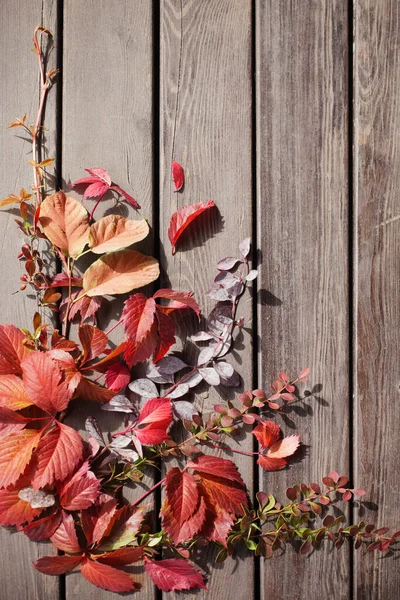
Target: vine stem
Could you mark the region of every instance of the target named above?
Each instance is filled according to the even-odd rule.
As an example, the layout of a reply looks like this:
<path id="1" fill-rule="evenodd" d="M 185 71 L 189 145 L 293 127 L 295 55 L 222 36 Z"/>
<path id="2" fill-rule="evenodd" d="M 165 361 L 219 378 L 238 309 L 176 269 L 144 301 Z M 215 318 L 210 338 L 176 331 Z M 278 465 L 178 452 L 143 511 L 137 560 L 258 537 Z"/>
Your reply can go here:
<path id="1" fill-rule="evenodd" d="M 161 485 L 165 482 L 165 478 L 164 478 L 158 482 L 153 486 L 146 491 L 142 496 L 131 504 L 132 507 L 136 506 L 152 493 Z"/>
<path id="2" fill-rule="evenodd" d="M 40 32 L 40 37 L 44 32 L 48 34 L 50 33 L 39 26 L 35 28 L 33 39 L 34 49 L 38 57 L 39 69 L 41 86 L 39 106 L 38 112 L 35 124 L 31 132 L 32 140 L 32 154 L 34 174 L 35 188 L 38 207 L 41 203 L 42 199 L 41 189 L 41 178 L 39 174 L 37 166 L 38 162 L 38 152 L 40 140 L 40 132 L 42 125 L 43 117 L 47 94 L 51 84 L 50 79 L 45 74 L 43 53 L 40 47 L 40 42 L 38 39 L 38 32 Z"/>

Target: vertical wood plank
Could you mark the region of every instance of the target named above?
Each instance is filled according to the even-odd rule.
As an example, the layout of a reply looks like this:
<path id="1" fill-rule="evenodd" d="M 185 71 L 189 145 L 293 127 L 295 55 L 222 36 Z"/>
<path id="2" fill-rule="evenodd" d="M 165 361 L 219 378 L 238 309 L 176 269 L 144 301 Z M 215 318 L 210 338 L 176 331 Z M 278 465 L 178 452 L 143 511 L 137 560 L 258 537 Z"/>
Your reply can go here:
<path id="1" fill-rule="evenodd" d="M 96 216 L 115 211 L 131 218 L 147 218 L 151 226 L 153 222 L 153 134 L 152 102 L 153 88 L 152 36 L 153 32 L 151 0 L 89 0 L 67 0 L 64 4 L 63 172 L 65 186 L 84 175 L 84 168 L 99 167 L 107 169 L 115 182 L 134 196 L 142 207 L 139 213 L 130 208 L 126 202 L 116 205 L 110 195 L 98 209 Z M 85 418 L 89 415 L 96 417 L 106 432 L 122 428 L 123 416 L 102 411 L 92 403 L 82 404 L 72 414 L 73 424 L 83 430 Z M 82 597 L 88 599 L 104 600 L 114 598 L 114 594 L 95 588 L 78 573 L 66 577 L 66 598 Z M 116 297 L 99 317 L 100 327 L 107 328 L 119 319 L 125 297 Z M 154 597 L 154 588 L 146 577 L 136 576 L 145 583 L 140 597 L 150 599 Z M 152 235 L 137 249 L 153 254 Z M 110 337 L 115 344 L 122 341 L 123 331 L 118 327 Z M 126 490 L 125 496 L 131 499 L 143 489 L 139 487 L 133 491 Z M 94 201 L 86 201 L 86 207 L 91 211 Z"/>
<path id="2" fill-rule="evenodd" d="M 275 417 L 285 435 L 298 431 L 307 449 L 301 460 L 292 462 L 288 470 L 272 473 L 260 472 L 263 489 L 284 501 L 286 487 L 295 483 L 318 481 L 332 469 L 348 474 L 349 462 L 348 214 L 348 19 L 346 2 L 330 0 L 295 2 L 276 2 L 272 0 L 257 0 L 256 24 L 257 128 L 257 161 L 258 243 L 262 251 L 258 298 L 260 354 L 259 367 L 260 383 L 268 389 L 273 377 L 282 369 L 295 376 L 304 367 L 311 367 L 310 388 L 320 384 L 314 396 Z M 304 560 L 289 544 L 285 553 L 262 563 L 261 598 L 317 599 L 322 597 L 349 598 L 350 590 L 349 554 L 346 548 L 335 554 L 327 545 Z"/>
<path id="3" fill-rule="evenodd" d="M 57 28 L 57 2 L 53 0 L 26 2 L 19 0 L 4 0 L 0 5 L 0 20 L 3 24 L 1 41 L 2 57 L 0 68 L 2 87 L 2 98 L 0 108 L 0 152 L 2 157 L 0 167 L 1 195 L 2 199 L 10 193 L 18 193 L 22 187 L 28 190 L 33 183 L 32 167 L 27 164 L 32 157 L 30 142 L 20 139 L 21 130 L 15 129 L 5 132 L 5 127 L 14 119 L 28 113 L 28 123 L 34 123 L 37 114 L 39 94 L 39 84 L 36 55 L 31 52 L 33 31 L 36 25 L 41 24 L 56 34 Z M 0 596 L 12 600 L 39 600 L 59 597 L 59 578 L 44 576 L 32 567 L 32 562 L 41 556 L 58 552 L 48 544 L 32 542 L 21 533 L 11 533 L 0 527 L 0 540 L 2 572 L 1 591 Z M 34 297 L 29 297 L 27 291 L 15 294 L 19 288 L 19 277 L 24 272 L 23 263 L 16 259 L 24 240 L 14 221 L 18 212 L 1 209 L 0 214 L 0 230 L 1 234 L 0 253 L 0 322 L 13 324 L 31 329 L 33 314 L 37 308 Z M 48 98 L 44 124 L 49 130 L 45 137 L 48 156 L 55 157 L 57 130 L 55 102 L 57 90 L 53 88 Z M 48 67 L 57 65 L 57 38 L 49 59 Z M 46 314 L 47 323 L 50 317 Z"/>
<path id="4" fill-rule="evenodd" d="M 398 409 L 400 352 L 398 338 L 400 323 L 400 310 L 398 300 L 400 292 L 400 219 L 399 214 L 400 158 L 400 103 L 399 96 L 400 74 L 400 4 L 393 0 L 357 0 L 354 4 L 355 29 L 354 80 L 354 174 L 357 221 L 355 232 L 358 237 L 355 255 L 356 273 L 355 315 L 356 319 L 356 388 L 354 448 L 356 483 L 368 491 L 368 497 L 378 505 L 378 512 L 364 509 L 363 519 L 398 531 L 398 487 L 400 468 L 398 457 L 400 418 Z M 360 600 L 396 600 L 400 594 L 400 578 L 398 564 L 391 558 L 384 559 L 380 553 L 372 552 L 365 555 L 355 553 L 354 597 Z"/>
<path id="5" fill-rule="evenodd" d="M 247 0 L 211 0 L 204 2 L 189 0 L 162 0 L 161 5 L 161 21 L 160 176 L 161 202 L 160 217 L 162 266 L 167 274 L 161 283 L 181 291 L 193 290 L 205 316 L 215 304 L 204 297 L 216 273 L 215 263 L 221 258 L 236 253 L 240 240 L 251 235 L 252 211 L 251 122 L 252 115 L 251 70 L 251 2 Z M 252 558 L 229 559 L 217 570 L 213 568 L 216 552 L 202 550 L 201 565 L 210 575 L 209 590 L 203 597 L 247 599 L 252 597 L 254 587 Z M 204 214 L 200 221 L 191 225 L 190 233 L 181 242 L 173 258 L 167 232 L 170 217 L 179 207 L 213 199 L 221 212 Z M 238 368 L 246 386 L 252 386 L 252 361 L 251 336 L 246 332 L 233 355 L 227 359 Z M 223 454 L 236 463 L 251 492 L 253 479 L 252 458 Z M 183 165 L 185 172 L 185 186 L 180 194 L 173 193 L 171 174 L 172 158 Z M 220 397 L 213 389 L 208 396 L 197 396 L 196 404 L 206 416 Z M 247 328 L 251 328 L 251 298 L 246 294 L 240 305 L 239 316 L 243 315 Z M 183 339 L 190 333 L 189 315 L 187 311 L 179 317 Z M 184 356 L 195 359 L 192 345 L 183 341 Z M 245 450 L 251 450 L 252 442 L 249 437 L 240 446 Z M 198 591 L 186 597 L 201 599 L 204 593 Z M 168 599 L 177 595 L 167 593 Z"/>

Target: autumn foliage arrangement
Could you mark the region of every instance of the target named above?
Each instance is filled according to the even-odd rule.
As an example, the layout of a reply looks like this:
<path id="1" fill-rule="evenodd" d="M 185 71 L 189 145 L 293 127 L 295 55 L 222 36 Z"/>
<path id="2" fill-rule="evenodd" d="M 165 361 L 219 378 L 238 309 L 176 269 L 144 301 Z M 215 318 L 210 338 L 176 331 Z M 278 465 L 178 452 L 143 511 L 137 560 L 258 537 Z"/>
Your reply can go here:
<path id="1" fill-rule="evenodd" d="M 124 567 L 138 562 L 161 591 L 207 588 L 204 575 L 192 562 L 197 548 L 211 543 L 218 548 L 217 561 L 223 561 L 241 546 L 266 559 L 289 541 L 305 554 L 326 540 L 338 548 L 348 539 L 371 550 L 387 551 L 400 536 L 366 523 L 344 526 L 343 517 L 331 515 L 328 508 L 338 500 L 348 501 L 366 492 L 348 486 L 348 479 L 332 471 L 320 483 L 297 484 L 288 489 L 284 503 L 261 491 L 253 503 L 239 471 L 231 460 L 210 454 L 213 449 L 251 455 L 265 471 L 283 469 L 300 446 L 300 435 L 284 436 L 273 417 L 282 406 L 299 400 L 298 389 L 310 374 L 307 368 L 291 379 L 285 372 L 279 373 L 269 393 L 260 389 L 238 393 L 233 401 L 215 405 L 212 415 L 201 415 L 190 400 L 190 392 L 200 386 L 240 387 L 241 379 L 227 358 L 243 321 L 237 318 L 238 303 L 258 273 L 249 266 L 250 238 L 241 242 L 235 255 L 219 260 L 208 296 L 217 303 L 202 328 L 190 338 L 199 347 L 195 365 L 170 350 L 176 341 L 174 314 L 189 311 L 200 319 L 200 305 L 189 291 L 159 289 L 150 296 L 141 288 L 157 280 L 160 268 L 156 259 L 131 248 L 150 233 L 146 219 L 128 219 L 115 213 L 95 219 L 96 210 L 110 190 L 137 210 L 141 206 L 101 168 L 86 169 L 89 175 L 70 184 L 94 203 L 90 216 L 82 202 L 59 189 L 49 193 L 46 174 L 54 159 L 39 159 L 46 97 L 57 71 L 46 72 L 41 42 L 52 34 L 38 26 L 33 38 L 41 82 L 41 98 L 36 122 L 31 126 L 26 115 L 9 125 L 24 129 L 32 142 L 33 186 L 3 199 L 1 207 L 18 205 L 20 216 L 16 221 L 25 238 L 19 257 L 26 269 L 19 286 L 34 292 L 43 315 L 54 315 L 60 326 L 51 326 L 38 311 L 34 314 L 32 332 L 9 324 L 0 326 L 0 525 L 17 529 L 32 540 L 49 540 L 59 552 L 38 559 L 33 566 L 45 575 L 61 575 L 77 568 L 93 585 L 116 592 L 127 592 L 141 587 Z M 121 430 L 111 434 L 104 433 L 98 420 L 87 418 L 85 438 L 63 420 L 81 402 L 94 402 L 121 416 Z M 124 332 L 124 341 L 111 348 L 108 334 L 96 326 L 96 315 L 106 297 L 128 293 L 118 325 Z M 168 234 L 173 254 L 178 246 L 181 235 L 202 212 L 215 209 L 213 200 L 184 207 L 171 216 Z M 131 504 L 122 498 L 123 487 L 138 484 L 146 473 L 155 473 L 164 460 L 167 474 Z M 239 433 L 253 434 L 260 447 L 255 454 L 226 446 L 225 441 Z M 175 160 L 171 165 L 175 192 L 184 186 L 184 170 Z M 156 522 L 151 494 L 162 487 L 164 500 Z M 62 267 L 56 276 L 49 267 L 49 256 Z M 175 467 L 167 468 L 170 456 L 180 459 Z M 83 267 L 81 257 L 91 255 L 91 265 Z"/>

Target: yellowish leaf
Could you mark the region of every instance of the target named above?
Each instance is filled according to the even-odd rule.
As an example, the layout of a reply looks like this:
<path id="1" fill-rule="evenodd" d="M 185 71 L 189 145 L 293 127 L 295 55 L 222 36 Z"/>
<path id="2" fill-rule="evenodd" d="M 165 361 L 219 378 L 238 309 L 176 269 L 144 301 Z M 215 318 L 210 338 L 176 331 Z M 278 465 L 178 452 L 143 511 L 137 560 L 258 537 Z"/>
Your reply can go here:
<path id="1" fill-rule="evenodd" d="M 83 250 L 88 241 L 90 227 L 88 219 L 88 213 L 81 203 L 60 191 L 44 199 L 40 207 L 40 216 L 39 221 L 44 232 L 50 241 L 67 255 L 73 257 L 77 257 Z"/>
<path id="2" fill-rule="evenodd" d="M 37 165 L 39 168 L 43 168 L 49 166 L 51 166 L 55 160 L 55 158 L 47 158 L 42 161 Z"/>
<path id="3" fill-rule="evenodd" d="M 109 295 L 122 294 L 144 286 L 159 278 L 159 265 L 156 259 L 133 250 L 121 250 L 123 251 L 109 253 L 103 256 L 97 260 L 88 268 L 83 277 L 83 289 L 87 296 Z"/>
<path id="4" fill-rule="evenodd" d="M 119 215 L 108 215 L 95 223 L 91 226 L 89 236 L 89 245 L 93 253 L 99 254 L 116 251 L 127 247 L 142 240 L 148 235 L 149 227 L 146 220 L 133 220 L 127 219 Z"/>

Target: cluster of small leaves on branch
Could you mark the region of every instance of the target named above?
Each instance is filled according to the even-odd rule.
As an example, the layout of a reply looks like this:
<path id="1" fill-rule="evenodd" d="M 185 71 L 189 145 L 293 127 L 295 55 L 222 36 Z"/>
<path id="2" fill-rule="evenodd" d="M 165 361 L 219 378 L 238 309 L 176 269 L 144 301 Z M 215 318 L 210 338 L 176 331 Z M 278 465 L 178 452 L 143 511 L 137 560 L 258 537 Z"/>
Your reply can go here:
<path id="1" fill-rule="evenodd" d="M 249 456 L 266 471 L 283 469 L 301 444 L 299 434 L 284 436 L 274 418 L 282 406 L 300 400 L 298 386 L 307 380 L 309 369 L 303 369 L 294 380 L 284 371 L 272 382 L 272 394 L 260 389 L 239 393 L 234 399 L 215 405 L 212 414 L 202 415 L 193 403 L 193 392 L 201 387 L 238 388 L 242 379 L 227 357 L 245 320 L 237 317 L 239 300 L 259 274 L 249 266 L 250 237 L 239 243 L 238 255 L 224 258 L 217 263 L 218 272 L 207 294 L 217 304 L 202 322 L 200 307 L 192 293 L 164 288 L 147 297 L 141 290 L 126 298 L 120 321 L 106 332 L 96 326 L 96 314 L 106 296 L 132 292 L 158 279 L 158 260 L 130 248 L 148 236 L 149 226 L 145 219 L 129 219 L 113 213 L 94 220 L 95 211 L 106 193 L 116 194 L 135 209 L 141 208 L 135 199 L 112 180 L 108 172 L 100 168 L 87 169 L 89 176 L 70 185 L 84 191 L 82 200 L 97 200 L 90 216 L 83 203 L 60 189 L 47 194 L 46 173 L 54 159 L 40 157 L 45 101 L 56 71 L 46 72 L 40 38 L 51 34 L 39 26 L 34 32 L 34 49 L 38 57 L 41 88 L 40 105 L 34 125 L 29 125 L 27 115 L 14 121 L 9 127 L 22 127 L 32 139 L 33 193 L 23 188 L 18 195 L 12 193 L 0 203 L 4 209 L 18 203 L 21 218 L 16 221 L 25 238 L 18 258 L 24 261 L 21 289 L 34 288 L 42 314 L 34 311 L 32 331 L 0 324 L 0 525 L 17 529 L 34 541 L 49 540 L 62 555 L 41 556 L 34 565 L 41 573 L 57 576 L 77 568 L 91 584 L 117 593 L 138 590 L 141 585 L 122 567 L 140 562 L 149 578 L 163 591 L 205 588 L 205 577 L 191 562 L 199 548 L 212 543 L 219 549 L 218 561 L 232 555 L 239 544 L 267 559 L 286 543 L 297 543 L 302 554 L 318 547 L 325 538 L 339 548 L 346 538 L 352 539 L 356 548 L 362 545 L 384 552 L 392 548 L 400 535 L 364 522 L 344 527 L 343 518 L 330 515 L 328 507 L 339 499 L 346 501 L 364 495 L 364 490 L 348 488 L 348 479 L 333 472 L 323 479 L 323 487 L 313 483 L 296 485 L 286 491 L 289 502 L 281 505 L 273 496 L 260 491 L 254 507 L 240 472 L 232 460 L 208 454 L 213 449 Z M 92 416 L 86 420 L 86 439 L 63 421 L 78 402 L 99 402 L 104 410 L 122 414 L 124 422 L 117 433 L 106 433 Z M 199 320 L 199 330 L 186 341 L 198 349 L 195 362 L 170 352 L 176 341 L 175 314 L 195 313 Z M 168 232 L 173 255 L 182 235 L 201 214 L 215 207 L 213 200 L 183 207 L 172 215 Z M 176 466 L 132 503 L 123 500 L 123 485 L 137 482 L 172 456 L 189 460 L 181 467 Z M 164 499 L 160 513 L 162 530 L 154 531 L 151 526 L 152 492 L 163 487 Z M 253 434 L 259 445 L 258 452 L 248 452 L 232 442 L 237 433 Z M 173 182 L 177 193 L 185 186 L 183 166 L 172 162 Z M 123 340 L 114 348 L 108 337 L 116 326 L 124 330 Z M 59 330 L 45 320 L 53 313 L 59 313 Z M 92 255 L 92 263 L 82 272 L 82 256 Z M 54 275 L 51 260 L 59 260 L 63 271 Z M 71 322 L 76 322 L 76 341 L 68 338 Z M 183 424 L 184 435 L 175 436 L 177 422 Z"/>

